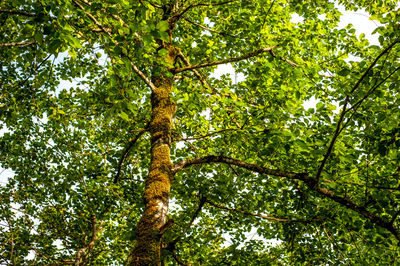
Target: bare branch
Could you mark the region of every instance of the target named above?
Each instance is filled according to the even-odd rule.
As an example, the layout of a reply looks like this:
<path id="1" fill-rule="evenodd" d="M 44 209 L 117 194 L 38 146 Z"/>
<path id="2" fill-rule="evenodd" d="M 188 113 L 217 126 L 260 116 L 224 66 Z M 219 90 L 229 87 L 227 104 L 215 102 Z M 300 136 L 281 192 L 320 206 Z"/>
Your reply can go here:
<path id="1" fill-rule="evenodd" d="M 12 10 L 0 9 L 0 13 L 4 13 L 8 14 L 19 15 L 30 17 L 35 17 L 36 15 L 36 14 L 29 12 L 21 10 Z"/>
<path id="2" fill-rule="evenodd" d="M 315 179 L 318 181 L 320 177 L 324 167 L 332 151 L 335 144 L 336 140 L 340 134 L 343 128 L 341 130 L 341 126 L 343 122 L 346 113 L 347 107 L 348 102 L 349 103 L 350 99 L 350 95 L 359 87 L 361 83 L 367 75 L 377 63 L 380 58 L 386 53 L 392 49 L 399 41 L 400 40 L 396 40 L 379 54 L 360 78 L 353 87 L 349 94 L 346 97 L 340 116 L 336 129 L 329 146 L 327 151 L 318 169 Z"/>
<path id="3" fill-rule="evenodd" d="M 36 44 L 39 42 L 35 41 L 30 41 L 28 42 L 16 42 L 4 43 L 0 43 L 0 47 L 24 47 Z"/>
<path id="4" fill-rule="evenodd" d="M 173 69 L 172 70 L 173 73 L 179 73 L 185 71 L 190 70 L 207 67 L 212 66 L 229 63 L 236 62 L 250 58 L 254 57 L 258 55 L 272 50 L 279 46 L 277 45 L 274 46 L 260 49 L 250 53 L 238 57 L 221 60 L 194 65 L 181 68 Z"/>
<path id="5" fill-rule="evenodd" d="M 146 131 L 146 129 L 144 129 L 138 133 L 128 145 L 124 151 L 122 155 L 118 165 L 118 169 L 117 173 L 114 178 L 114 182 L 115 184 L 119 182 L 120 172 L 121 174 L 122 165 L 129 153 L 133 147 L 139 139 Z"/>
<path id="6" fill-rule="evenodd" d="M 280 218 L 272 217 L 260 214 L 248 212 L 246 211 L 233 208 L 231 208 L 217 204 L 207 199 L 206 198 L 206 202 L 215 207 L 221 209 L 229 211 L 231 211 L 243 214 L 257 217 L 272 221 L 278 222 L 295 223 L 309 223 L 325 221 L 327 219 L 326 218 L 306 219 L 292 219 Z"/>

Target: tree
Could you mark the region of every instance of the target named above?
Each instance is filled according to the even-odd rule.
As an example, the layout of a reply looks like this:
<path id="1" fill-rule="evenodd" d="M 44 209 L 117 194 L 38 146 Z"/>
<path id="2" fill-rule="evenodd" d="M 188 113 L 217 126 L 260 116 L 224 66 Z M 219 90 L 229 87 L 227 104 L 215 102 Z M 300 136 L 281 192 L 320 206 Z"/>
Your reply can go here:
<path id="1" fill-rule="evenodd" d="M 0 2 L 0 58 L 1 66 L 0 117 L 4 128 L 0 143 L 0 164 L 14 173 L 1 188 L 1 263 L 16 265 L 34 264 L 49 265 L 103 265 L 112 264 L 151 265 L 192 264 L 199 265 L 340 264 L 394 263 L 399 256 L 400 224 L 400 155 L 399 32 L 399 2 L 390 0 L 359 1 L 285 0 L 280 1 L 218 0 L 213 1 L 145 0 L 138 1 L 92 0 L 8 0 Z M 379 35 L 379 45 L 371 45 L 362 33 L 359 37 L 351 26 L 337 28 L 343 9 L 365 11 L 380 24 L 374 32 Z M 221 64 L 231 64 L 244 81 L 234 82 L 228 74 L 215 79 L 212 74 Z M 315 99 L 316 108 L 304 108 L 304 102 Z M 293 22 L 293 15 L 298 15 L 301 22 Z"/>

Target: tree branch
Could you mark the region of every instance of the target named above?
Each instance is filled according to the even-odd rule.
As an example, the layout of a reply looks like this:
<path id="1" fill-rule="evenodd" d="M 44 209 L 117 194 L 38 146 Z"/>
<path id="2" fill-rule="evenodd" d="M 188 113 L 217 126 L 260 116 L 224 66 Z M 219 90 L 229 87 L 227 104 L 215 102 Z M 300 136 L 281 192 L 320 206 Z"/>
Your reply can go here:
<path id="1" fill-rule="evenodd" d="M 21 10 L 12 10 L 0 9 L 0 13 L 4 13 L 8 14 L 19 15 L 30 17 L 35 17 L 36 15 L 36 14 L 29 12 Z"/>
<path id="2" fill-rule="evenodd" d="M 4 43 L 0 43 L 0 47 L 24 47 L 36 44 L 39 42 L 35 41 L 30 41 L 28 42 L 16 42 Z"/>
<path id="3" fill-rule="evenodd" d="M 203 86 L 211 91 L 213 90 L 202 76 L 196 69 L 194 69 L 192 70 L 195 75 L 200 81 L 203 85 Z M 179 58 L 184 62 L 186 66 L 191 66 L 190 61 L 186 58 L 182 52 L 183 51 L 179 51 Z"/>
<path id="4" fill-rule="evenodd" d="M 342 131 L 341 128 L 346 112 L 347 108 L 347 104 L 349 103 L 350 99 L 350 95 L 359 87 L 361 83 L 367 75 L 377 63 L 380 58 L 386 53 L 395 45 L 400 41 L 396 40 L 379 54 L 360 78 L 353 87 L 349 94 L 346 97 L 340 116 L 336 129 L 329 146 L 327 151 L 318 169 L 315 179 L 318 181 L 320 177 L 324 167 L 332 151 L 335 144 L 336 140 Z"/>
<path id="5" fill-rule="evenodd" d="M 78 250 L 77 255 L 76 253 L 75 265 L 78 265 L 85 264 L 94 246 L 95 242 L 97 239 L 97 235 L 99 227 L 101 227 L 102 223 L 101 222 L 98 228 L 97 225 L 97 220 L 95 216 L 93 214 L 91 224 L 92 222 L 92 233 L 90 242 L 84 247 Z"/>
<path id="6" fill-rule="evenodd" d="M 114 182 L 115 184 L 119 182 L 119 179 L 123 163 L 131 150 L 136 143 L 139 139 L 146 131 L 146 129 L 144 129 L 138 133 L 128 145 L 125 149 L 122 155 L 118 165 L 118 169 L 117 173 L 114 178 Z"/>
<path id="7" fill-rule="evenodd" d="M 190 70 L 207 67 L 212 66 L 229 63 L 233 62 L 237 62 L 243 60 L 254 57 L 258 55 L 272 50 L 277 47 L 279 46 L 277 45 L 274 46 L 260 49 L 250 53 L 238 57 L 221 60 L 216 61 L 212 62 L 203 63 L 196 65 L 189 66 L 181 68 L 178 68 L 172 69 L 173 74 L 174 73 L 179 73 L 185 71 Z"/>
<path id="8" fill-rule="evenodd" d="M 294 67 L 298 67 L 299 65 L 290 60 L 285 58 L 286 57 L 277 57 L 277 56 L 274 52 L 273 50 L 268 51 L 270 52 L 270 53 L 274 58 L 278 58 L 283 61 L 288 63 L 290 65 Z"/>
<path id="9" fill-rule="evenodd" d="M 193 223 L 200 213 L 206 201 L 206 198 L 202 196 L 201 196 L 199 205 L 198 207 L 194 213 L 190 221 L 183 232 L 183 233 L 167 244 L 167 245 L 166 249 L 170 250 L 174 250 L 177 243 L 181 240 L 183 235 L 185 235 L 193 224 Z"/>
<path id="10" fill-rule="evenodd" d="M 105 33 L 111 38 L 112 38 L 111 30 L 110 29 L 106 29 L 93 15 L 85 11 L 85 10 L 83 6 L 76 0 L 72 0 L 75 5 L 80 9 L 86 12 L 85 13 L 95 24 L 97 26 L 101 29 L 101 31 Z M 150 87 L 153 92 L 156 88 L 155 86 L 145 74 L 134 64 L 131 58 L 127 55 L 125 55 L 128 59 L 130 63 L 132 68 L 137 75 Z M 114 44 L 118 46 L 118 42 L 113 41 Z"/>
<path id="11" fill-rule="evenodd" d="M 188 264 L 186 263 L 181 259 L 177 256 L 176 251 L 175 249 L 171 250 L 168 250 L 171 252 L 172 256 L 179 265 L 187 266 L 191 266 L 191 264 Z"/>
<path id="12" fill-rule="evenodd" d="M 268 220 L 277 222 L 296 223 L 309 223 L 325 221 L 326 219 L 327 218 L 307 219 L 292 219 L 280 218 L 272 217 L 260 214 L 248 212 L 246 211 L 228 207 L 220 205 L 210 201 L 211 200 L 206 199 L 206 202 L 215 207 L 221 209 L 235 212 L 256 217 L 259 217 Z"/>
<path id="13" fill-rule="evenodd" d="M 236 36 L 231 35 L 227 33 L 217 31 L 200 24 L 190 20 L 186 18 L 183 18 L 184 20 L 188 22 L 205 30 L 216 33 L 217 34 L 219 34 L 223 36 L 229 36 L 234 38 Z"/>
<path id="14" fill-rule="evenodd" d="M 369 211 L 364 207 L 358 205 L 347 198 L 338 196 L 332 191 L 318 186 L 318 180 L 314 178 L 309 177 L 307 173 L 297 173 L 267 168 L 223 156 L 207 156 L 200 158 L 186 160 L 174 165 L 173 170 L 172 170 L 174 174 L 183 169 L 191 166 L 219 162 L 238 166 L 251 171 L 261 174 L 284 177 L 294 180 L 301 180 L 312 190 L 324 197 L 332 200 L 347 208 L 356 212 L 368 219 L 376 225 L 381 227 L 391 232 L 400 242 L 400 233 L 395 229 L 391 223 L 376 215 Z"/>
<path id="15" fill-rule="evenodd" d="M 224 129 L 217 131 L 208 133 L 204 135 L 196 137 L 182 138 L 173 139 L 173 142 L 183 141 L 192 140 L 196 140 L 201 139 L 217 134 L 222 133 L 228 131 L 238 131 L 241 129 Z"/>
<path id="16" fill-rule="evenodd" d="M 231 1 L 227 1 L 216 3 L 202 3 L 192 4 L 183 9 L 178 15 L 176 15 L 177 18 L 181 17 L 183 15 L 191 9 L 196 7 L 203 6 L 214 6 L 223 5 L 234 2 L 239 1 L 237 0 L 229 0 Z"/>
<path id="17" fill-rule="evenodd" d="M 186 160 L 176 164 L 173 166 L 172 170 L 174 174 L 185 168 L 192 166 L 197 165 L 212 163 L 222 163 L 234 165 L 238 166 L 257 173 L 271 175 L 275 176 L 286 177 L 290 179 L 298 179 L 304 181 L 308 179 L 306 173 L 297 173 L 275 169 L 271 169 L 252 164 L 231 158 L 223 156 L 216 156 L 210 155 L 212 156 L 207 156 L 199 158 L 191 159 Z"/>

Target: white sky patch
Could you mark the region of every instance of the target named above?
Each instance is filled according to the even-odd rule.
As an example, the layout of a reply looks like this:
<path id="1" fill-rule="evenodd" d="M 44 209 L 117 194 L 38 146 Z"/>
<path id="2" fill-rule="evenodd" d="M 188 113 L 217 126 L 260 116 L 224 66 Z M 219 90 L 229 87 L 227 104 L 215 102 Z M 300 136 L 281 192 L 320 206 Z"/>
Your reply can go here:
<path id="1" fill-rule="evenodd" d="M 339 9 L 342 14 L 343 14 L 339 23 L 339 28 L 345 28 L 348 24 L 352 24 L 354 29 L 356 30 L 356 34 L 359 35 L 364 32 L 365 38 L 369 40 L 370 45 L 379 45 L 378 36 L 380 35 L 371 33 L 378 27 L 383 25 L 375 21 L 369 19 L 369 14 L 366 12 L 361 10 L 356 12 L 352 11 L 346 11 L 342 6 Z"/>

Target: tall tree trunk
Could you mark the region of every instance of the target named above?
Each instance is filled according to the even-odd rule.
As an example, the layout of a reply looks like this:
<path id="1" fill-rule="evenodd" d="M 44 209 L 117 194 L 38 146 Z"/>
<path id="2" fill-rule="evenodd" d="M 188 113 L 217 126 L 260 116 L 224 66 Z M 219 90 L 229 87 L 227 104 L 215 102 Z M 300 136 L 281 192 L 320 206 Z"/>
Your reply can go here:
<path id="1" fill-rule="evenodd" d="M 129 265 L 160 265 L 160 247 L 162 235 L 160 229 L 165 225 L 167 215 L 171 183 L 173 178 L 173 174 L 171 169 L 172 165 L 170 158 L 171 135 L 172 119 L 176 110 L 176 106 L 173 101 L 169 96 L 172 92 L 173 78 L 171 73 L 161 71 L 160 75 L 152 77 L 152 81 L 156 87 L 151 96 L 152 112 L 149 128 L 151 135 L 151 160 L 149 173 L 146 180 L 143 198 L 145 205 L 145 209 L 139 222 L 136 231 L 136 243 L 128 261 Z M 169 53 L 165 58 L 164 62 L 172 65 L 177 55 L 176 49 L 172 46 L 166 46 Z M 162 64 L 160 69 L 167 69 L 166 65 Z"/>

